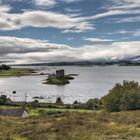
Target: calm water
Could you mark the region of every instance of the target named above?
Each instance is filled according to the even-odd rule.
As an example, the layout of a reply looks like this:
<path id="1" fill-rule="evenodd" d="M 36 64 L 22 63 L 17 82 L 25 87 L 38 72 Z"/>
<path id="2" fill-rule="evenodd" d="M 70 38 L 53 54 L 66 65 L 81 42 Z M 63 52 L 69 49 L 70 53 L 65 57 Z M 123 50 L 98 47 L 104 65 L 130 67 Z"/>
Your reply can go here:
<path id="1" fill-rule="evenodd" d="M 27 101 L 31 101 L 34 96 L 43 96 L 45 101 L 50 102 L 54 102 L 59 95 L 65 103 L 72 103 L 76 100 L 83 102 L 87 101 L 88 99 L 97 97 L 101 97 L 108 93 L 109 90 L 113 87 L 115 83 L 120 82 L 124 80 L 134 80 L 140 82 L 140 67 L 136 66 L 137 67 L 127 67 L 111 66 L 101 67 L 97 66 L 93 67 L 75 67 L 71 66 L 63 67 L 50 67 L 46 66 L 48 67 L 36 67 L 34 68 L 40 69 L 39 73 L 41 72 L 50 73 L 55 72 L 56 69 L 59 69 L 64 68 L 67 74 L 73 74 L 75 73 L 80 75 L 76 76 L 74 81 L 73 79 L 70 84 L 64 86 L 48 85 L 46 85 L 42 84 L 44 79 L 48 78 L 45 74 L 45 76 L 37 75 L 39 76 L 28 76 L 18 77 L 4 78 L 0 78 L 0 94 L 5 94 L 15 100 L 24 100 L 24 96 L 26 92 L 28 95 Z M 12 92 L 16 89 L 17 93 L 13 95 Z"/>

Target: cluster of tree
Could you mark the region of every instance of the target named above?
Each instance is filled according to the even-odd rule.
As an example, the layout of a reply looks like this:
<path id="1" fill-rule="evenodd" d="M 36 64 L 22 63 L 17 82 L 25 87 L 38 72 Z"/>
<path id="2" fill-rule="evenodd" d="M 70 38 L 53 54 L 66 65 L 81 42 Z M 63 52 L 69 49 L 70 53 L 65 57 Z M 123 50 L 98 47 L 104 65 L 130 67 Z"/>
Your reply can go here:
<path id="1" fill-rule="evenodd" d="M 71 105 L 70 104 L 66 105 L 66 108 L 70 108 L 81 109 L 96 110 L 99 110 L 101 107 L 101 100 L 97 98 L 93 98 L 95 99 L 89 99 L 87 102 L 83 103 L 77 101 L 73 101 L 75 102 Z M 60 97 L 59 96 L 56 100 L 56 104 L 59 105 L 64 105 L 65 107 L 65 105 Z"/>
<path id="2" fill-rule="evenodd" d="M 0 66 L 0 70 L 10 70 L 11 68 L 11 67 L 5 64 L 3 64 Z"/>
<path id="3" fill-rule="evenodd" d="M 37 107 L 41 108 L 45 107 L 50 108 L 58 108 L 62 107 L 60 108 L 75 109 L 82 109 L 95 110 L 99 110 L 101 107 L 101 100 L 97 98 L 91 99 L 89 100 L 85 103 L 83 103 L 76 101 L 72 104 L 64 104 L 64 103 L 61 98 L 62 97 L 59 97 L 57 98 L 55 103 L 42 103 L 37 100 L 35 100 L 32 102 L 26 104 L 30 107 L 36 108 Z"/>
<path id="4" fill-rule="evenodd" d="M 0 98 L 0 105 L 8 105 L 12 104 L 12 102 L 10 98 L 6 98 L 8 97 L 5 95 L 1 95 Z"/>
<path id="5" fill-rule="evenodd" d="M 99 110 L 100 109 L 102 104 L 100 99 L 96 98 L 92 99 L 89 99 L 85 104 L 85 109 L 95 110 Z"/>
<path id="6" fill-rule="evenodd" d="M 111 112 L 127 110 L 139 110 L 140 108 L 140 86 L 138 82 L 130 81 L 124 81 L 123 84 L 116 84 L 113 89 L 108 92 L 110 93 L 102 98 L 103 108 L 107 111 Z"/>
<path id="7" fill-rule="evenodd" d="M 44 108 L 42 107 L 49 108 L 57 108 L 61 106 L 65 106 L 65 105 L 62 100 L 61 97 L 59 97 L 57 98 L 55 103 L 44 103 L 40 102 L 36 99 L 33 101 L 29 103 L 28 101 L 27 105 L 28 107 L 37 108 L 35 107 Z"/>
<path id="8" fill-rule="evenodd" d="M 74 103 L 74 108 L 85 109 L 96 110 L 103 109 L 109 112 L 125 111 L 128 110 L 140 110 L 140 86 L 138 82 L 132 81 L 123 81 L 123 83 L 121 84 L 117 84 L 111 89 L 107 95 L 100 99 L 96 98 L 88 100 L 86 103 L 80 103 L 76 101 Z"/>
<path id="9" fill-rule="evenodd" d="M 87 102 L 83 103 L 76 101 L 73 103 L 73 108 L 80 109 L 84 109 L 93 110 L 97 110 L 101 109 L 102 104 L 100 99 L 96 98 L 92 99 L 89 99 Z"/>

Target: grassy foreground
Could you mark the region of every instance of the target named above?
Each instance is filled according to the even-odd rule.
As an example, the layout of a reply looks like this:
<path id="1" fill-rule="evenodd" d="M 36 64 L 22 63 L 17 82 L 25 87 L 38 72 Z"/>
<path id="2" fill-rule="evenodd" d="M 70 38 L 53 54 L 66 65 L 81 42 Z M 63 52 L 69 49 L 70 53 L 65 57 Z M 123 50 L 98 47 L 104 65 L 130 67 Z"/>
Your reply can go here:
<path id="1" fill-rule="evenodd" d="M 60 112 L 46 115 L 38 116 L 34 116 L 27 118 L 23 119 L 15 118 L 0 118 L 0 140 L 139 140 L 140 138 L 140 111 L 132 111 L 130 112 L 109 113 L 97 112 L 90 113 L 80 112 Z"/>
<path id="2" fill-rule="evenodd" d="M 0 77 L 13 76 L 21 76 L 30 74 L 34 71 L 33 70 L 25 68 L 11 68 L 10 70 L 6 70 L 0 71 Z"/>

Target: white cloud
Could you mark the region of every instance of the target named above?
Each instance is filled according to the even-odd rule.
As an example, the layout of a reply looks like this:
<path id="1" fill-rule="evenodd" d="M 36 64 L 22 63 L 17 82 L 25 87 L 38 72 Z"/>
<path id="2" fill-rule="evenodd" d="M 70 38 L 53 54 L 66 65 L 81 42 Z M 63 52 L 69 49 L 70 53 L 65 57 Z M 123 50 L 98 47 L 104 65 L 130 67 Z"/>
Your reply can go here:
<path id="1" fill-rule="evenodd" d="M 67 37 L 66 39 L 69 41 L 74 40 L 74 37 Z"/>
<path id="2" fill-rule="evenodd" d="M 56 0 L 33 0 L 33 3 L 35 3 L 35 5 L 40 6 L 49 6 L 47 7 L 53 6 L 57 4 Z"/>
<path id="3" fill-rule="evenodd" d="M 121 9 L 117 8 L 117 5 L 113 4 L 115 5 L 114 8 L 109 9 L 108 6 L 106 12 L 95 14 L 97 15 L 82 17 L 81 15 L 81 17 L 77 14 L 65 14 L 53 12 L 36 10 L 37 11 L 25 11 L 22 13 L 10 13 L 11 8 L 7 6 L 0 6 L 0 30 L 14 30 L 28 27 L 47 28 L 51 27 L 52 28 L 56 28 L 61 29 L 63 33 L 74 32 L 76 33 L 83 32 L 90 30 L 94 30 L 95 28 L 95 26 L 92 22 L 91 24 L 91 20 L 96 20 L 101 18 L 112 17 L 119 15 L 127 15 L 134 14 L 132 15 L 139 14 L 140 14 L 140 10 L 138 9 Z M 137 17 L 127 17 L 129 18 L 117 20 L 117 22 L 128 22 L 139 20 L 139 19 L 138 15 Z M 51 5 L 56 4 L 56 1 L 54 0 L 50 1 L 50 0 L 36 0 L 36 2 L 38 1 L 38 3 L 43 4 L 44 2 L 49 4 Z M 73 1 L 64 1 L 67 2 L 75 2 Z"/>
<path id="4" fill-rule="evenodd" d="M 117 0 L 111 0 L 116 4 L 111 6 L 112 7 L 107 7 L 110 9 L 121 9 L 125 10 L 126 9 L 130 9 L 139 8 L 140 6 L 140 0 L 119 0 L 115 1 Z"/>
<path id="5" fill-rule="evenodd" d="M 119 34 L 126 35 L 124 34 L 131 35 L 134 37 L 139 37 L 140 35 L 140 29 L 136 29 L 138 30 L 132 30 L 134 31 L 128 30 L 120 30 L 109 33 L 106 34 Z"/>
<path id="6" fill-rule="evenodd" d="M 135 35 L 133 36 L 140 37 L 140 30 L 138 30 L 132 34 Z"/>
<path id="7" fill-rule="evenodd" d="M 65 8 L 65 11 L 69 13 L 78 12 L 82 11 L 80 10 L 82 9 L 77 9 Z"/>
<path id="8" fill-rule="evenodd" d="M 14 54 L 16 54 L 12 56 L 15 57 L 17 55 L 22 55 L 32 53 L 30 54 L 34 53 L 38 53 L 39 54 L 43 52 L 48 52 L 56 50 L 60 50 L 62 51 L 66 49 L 69 49 L 69 46 L 61 44 L 56 44 L 50 43 L 52 44 L 48 43 L 45 39 L 44 41 L 42 40 L 37 40 L 25 38 L 8 37 L 4 37 L 0 36 L 0 56 Z M 36 57 L 38 57 L 37 55 Z"/>
<path id="9" fill-rule="evenodd" d="M 72 17 L 69 15 L 65 15 L 60 13 L 45 11 L 25 11 L 22 13 L 10 13 L 10 7 L 6 6 L 0 6 L 0 12 L 1 10 L 0 17 L 0 30 L 12 30 L 19 29 L 27 27 L 31 27 L 46 28 L 50 27 L 64 30 L 64 32 L 83 32 L 85 31 L 94 29 L 94 25 L 89 23 L 87 20 L 86 22 L 84 17 Z"/>
<path id="10" fill-rule="evenodd" d="M 102 38 L 85 38 L 82 40 L 93 42 L 100 42 L 98 43 L 103 42 L 112 42 L 114 40 Z"/>
<path id="11" fill-rule="evenodd" d="M 101 13 L 99 13 L 95 15 L 88 17 L 86 18 L 89 19 L 94 19 L 94 20 L 108 17 L 112 17 L 117 16 L 126 15 L 130 16 L 131 15 L 135 15 L 140 14 L 140 0 L 117 0 L 119 1 L 113 0 L 108 1 L 108 4 L 103 7 L 106 11 Z M 121 19 L 121 18 L 122 17 L 118 18 Z"/>
<path id="12" fill-rule="evenodd" d="M 32 0 L 35 5 L 40 6 L 46 6 L 50 7 L 51 6 L 56 6 L 54 5 L 58 4 L 62 2 L 67 3 L 78 2 L 83 0 Z"/>
<path id="13" fill-rule="evenodd" d="M 77 2 L 82 1 L 84 0 L 57 0 L 60 1 L 68 3 Z"/>
<path id="14" fill-rule="evenodd" d="M 4 37 L 0 36 L 0 59 L 7 61 L 5 60 L 15 61 L 15 63 L 29 63 L 46 62 L 73 61 L 86 60 L 107 59 L 121 59 L 129 57 L 131 57 L 139 55 L 140 49 L 140 41 L 120 42 L 115 42 L 110 45 L 93 45 L 85 46 L 78 48 L 74 48 L 70 46 L 63 44 L 53 44 L 48 42 L 48 41 L 43 40 L 38 40 L 26 38 L 8 37 Z"/>
<path id="15" fill-rule="evenodd" d="M 110 10 L 106 12 L 102 13 L 100 13 L 96 15 L 89 17 L 86 18 L 89 19 L 98 19 L 108 17 L 112 17 L 110 16 L 114 17 L 112 16 L 124 15 L 128 15 L 133 14 L 131 15 L 140 14 L 140 10 L 139 9 L 137 10 Z"/>
<path id="16" fill-rule="evenodd" d="M 6 13 L 10 11 L 11 9 L 12 8 L 6 5 L 0 5 L 0 11 L 1 15 L 0 13 L 1 17 L 3 13 Z"/>
<path id="17" fill-rule="evenodd" d="M 117 23 L 123 23 L 127 22 L 125 23 L 130 22 L 139 22 L 140 20 L 140 16 L 135 16 L 133 17 L 126 17 L 128 18 L 116 19 L 112 21 L 114 22 L 115 21 Z"/>
<path id="18" fill-rule="evenodd" d="M 0 59 L 3 60 L 12 60 L 16 62 L 16 63 L 20 62 L 21 64 L 24 60 L 24 62 L 36 61 L 39 62 L 39 60 L 44 59 L 42 58 L 41 58 L 41 54 L 45 53 L 47 54 L 52 53 L 56 51 L 58 51 L 69 50 L 70 48 L 69 46 L 62 44 L 49 43 L 47 40 L 38 40 L 26 38 L 21 38 L 5 36 L 0 36 Z M 47 60 L 45 56 L 44 61 L 45 59 Z M 33 55 L 36 54 L 36 56 Z M 28 57 L 23 57 L 26 56 Z M 18 59 L 21 58 L 20 60 Z M 33 58 L 35 59 L 30 59 Z M 42 56 L 43 57 L 43 54 Z M 37 60 L 38 58 L 38 61 Z"/>

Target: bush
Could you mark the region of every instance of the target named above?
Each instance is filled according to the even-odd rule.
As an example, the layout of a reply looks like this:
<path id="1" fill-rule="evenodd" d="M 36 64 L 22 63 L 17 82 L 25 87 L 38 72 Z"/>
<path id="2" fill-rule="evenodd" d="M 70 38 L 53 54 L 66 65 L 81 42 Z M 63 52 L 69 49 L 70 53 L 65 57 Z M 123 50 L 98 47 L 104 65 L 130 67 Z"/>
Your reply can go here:
<path id="1" fill-rule="evenodd" d="M 100 103 L 101 105 L 100 99 L 96 98 L 92 99 L 89 99 L 85 104 L 85 108 L 87 109 L 96 110 L 100 109 Z"/>
<path id="2" fill-rule="evenodd" d="M 47 84 L 61 85 L 69 84 L 69 81 L 65 78 L 58 78 L 55 76 L 49 76 L 47 80 Z"/>
<path id="3" fill-rule="evenodd" d="M 48 113 L 44 110 L 42 109 L 37 112 L 41 115 L 46 115 Z"/>
<path id="4" fill-rule="evenodd" d="M 8 105 L 12 103 L 12 102 L 9 98 L 8 99 L 6 95 L 1 95 L 0 98 L 0 105 Z"/>
<path id="5" fill-rule="evenodd" d="M 34 100 L 34 101 L 30 103 L 30 107 L 35 108 L 39 106 L 39 101 L 38 100 Z"/>
<path id="6" fill-rule="evenodd" d="M 140 109 L 140 86 L 138 82 L 130 81 L 124 81 L 123 84 L 116 84 L 113 89 L 109 91 L 109 94 L 103 97 L 102 100 L 103 106 L 105 110 L 111 112 L 115 111 L 118 112 L 116 111 L 129 110 L 136 110 Z"/>

